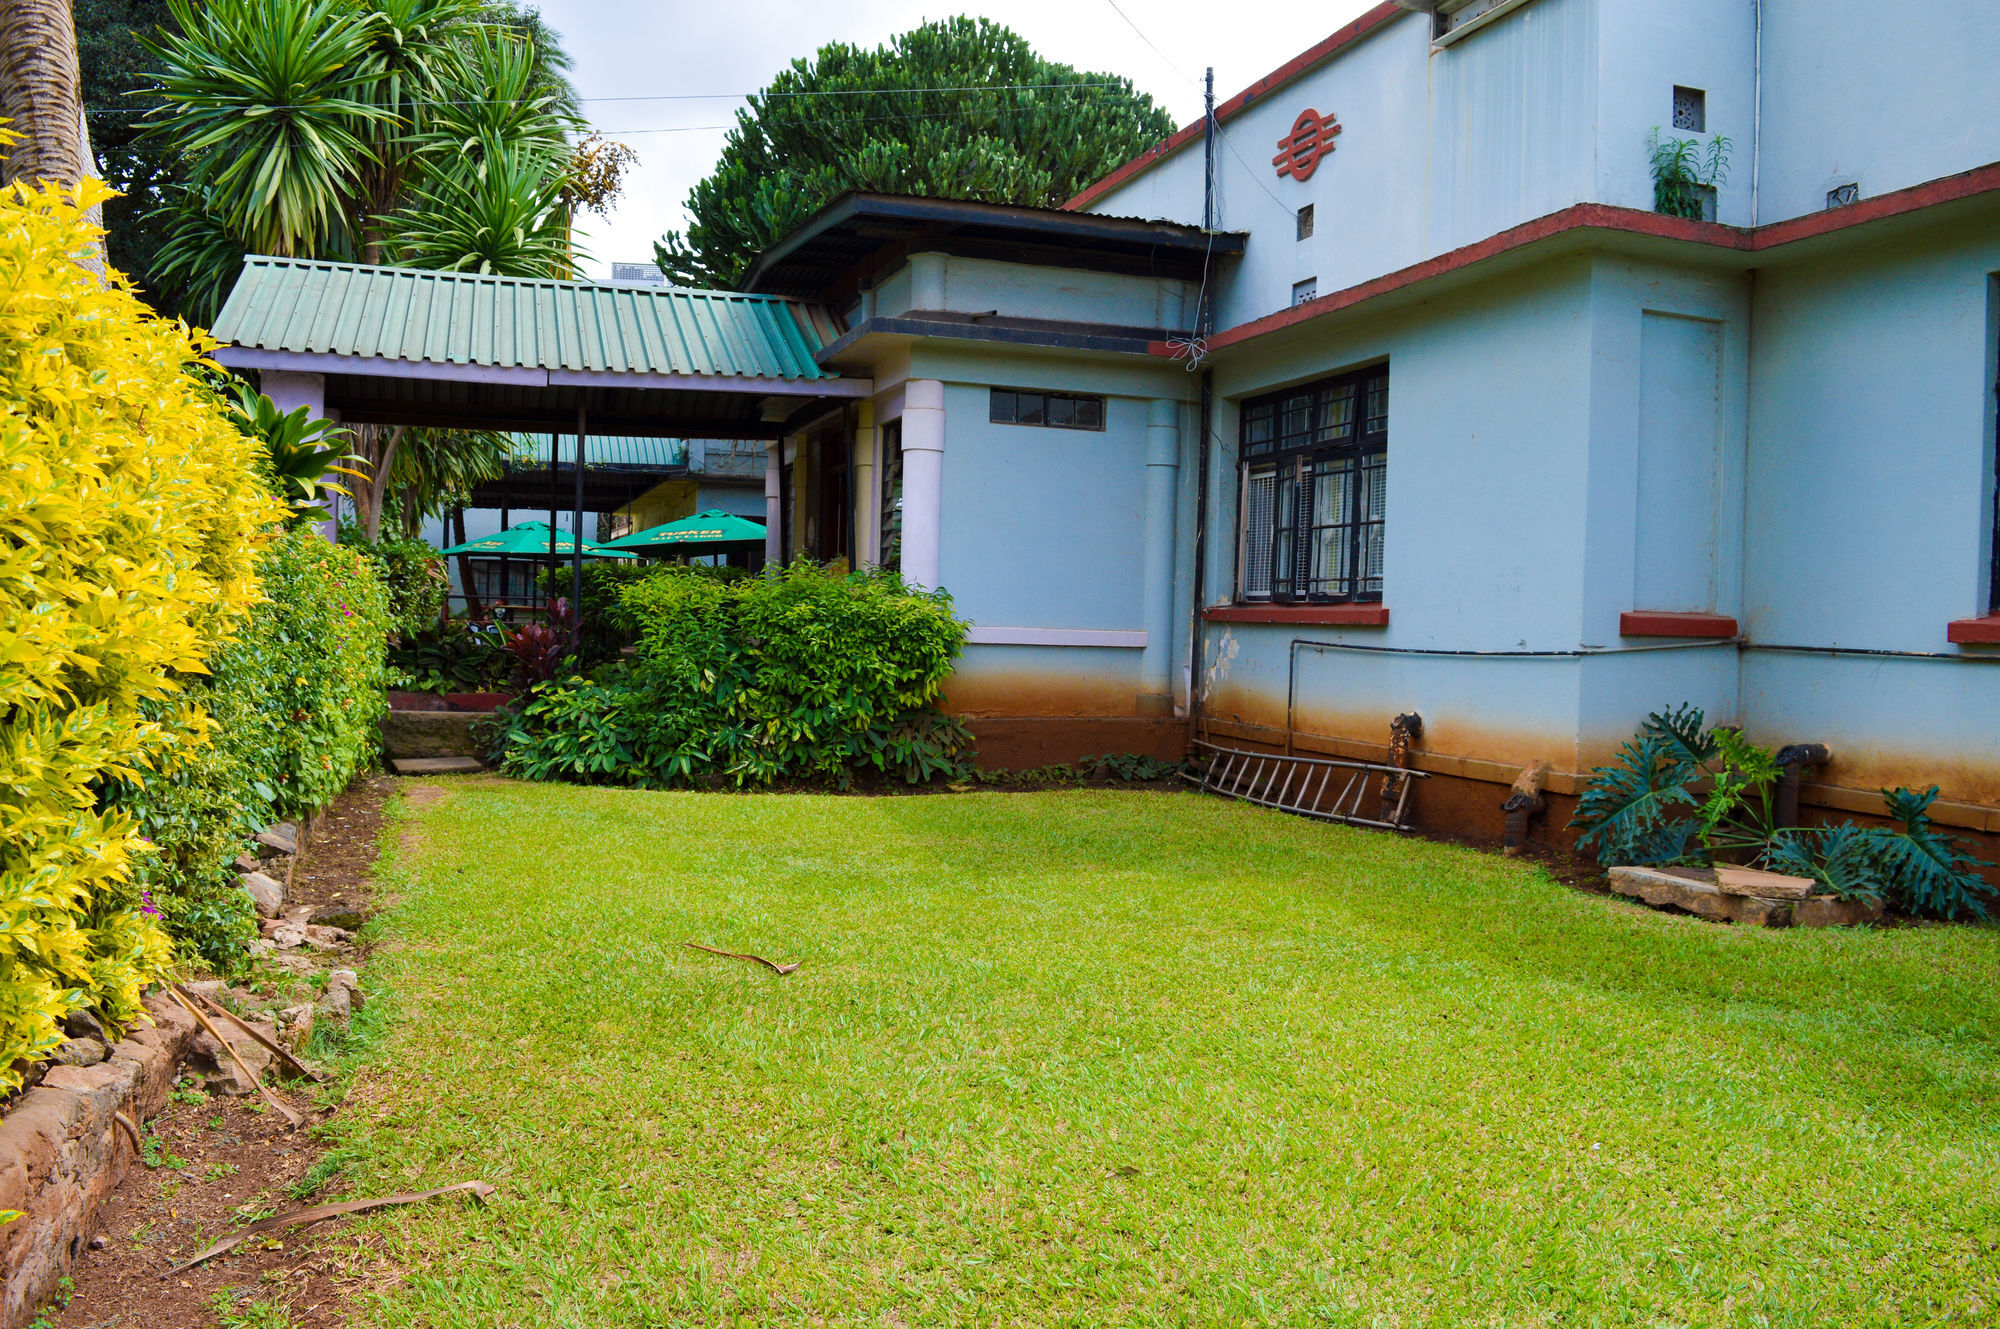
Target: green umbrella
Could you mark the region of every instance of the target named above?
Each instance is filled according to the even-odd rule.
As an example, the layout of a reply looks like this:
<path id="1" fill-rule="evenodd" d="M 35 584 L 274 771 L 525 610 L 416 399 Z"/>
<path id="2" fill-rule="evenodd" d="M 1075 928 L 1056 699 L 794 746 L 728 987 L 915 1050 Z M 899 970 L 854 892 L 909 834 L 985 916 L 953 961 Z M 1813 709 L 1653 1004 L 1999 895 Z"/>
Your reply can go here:
<path id="1" fill-rule="evenodd" d="M 551 545 L 549 524 L 541 522 L 525 522 L 489 536 L 441 550 L 443 556 L 473 555 L 508 556 L 548 559 Z M 585 540 L 583 544 L 583 556 L 594 558 L 630 558 L 634 555 Z M 554 543 L 557 560 L 571 557 L 574 552 L 571 536 L 565 532 L 557 532 Z"/>
<path id="2" fill-rule="evenodd" d="M 721 552 L 733 548 L 761 547 L 765 542 L 766 528 L 763 524 L 717 510 L 709 510 L 688 518 L 660 525 L 607 542 L 601 547 L 614 551 L 635 550 L 654 555 L 679 554 L 697 555 Z"/>

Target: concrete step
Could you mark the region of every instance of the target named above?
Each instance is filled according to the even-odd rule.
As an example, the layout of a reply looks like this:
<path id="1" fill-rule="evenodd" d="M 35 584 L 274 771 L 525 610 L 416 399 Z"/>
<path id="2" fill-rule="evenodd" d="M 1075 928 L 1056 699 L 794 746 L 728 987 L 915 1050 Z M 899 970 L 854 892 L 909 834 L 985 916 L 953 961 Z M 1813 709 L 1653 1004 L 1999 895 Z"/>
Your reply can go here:
<path id="1" fill-rule="evenodd" d="M 389 765 L 397 775 L 424 775 L 469 773 L 480 773 L 487 769 L 482 762 L 472 757 L 459 756 L 392 758 Z"/>

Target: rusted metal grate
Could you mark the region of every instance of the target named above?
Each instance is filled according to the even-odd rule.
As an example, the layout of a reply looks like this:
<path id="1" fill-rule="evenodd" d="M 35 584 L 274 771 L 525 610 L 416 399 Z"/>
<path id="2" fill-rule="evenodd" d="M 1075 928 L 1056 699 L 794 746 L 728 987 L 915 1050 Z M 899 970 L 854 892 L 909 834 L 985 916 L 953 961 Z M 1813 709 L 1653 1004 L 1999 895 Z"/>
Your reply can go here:
<path id="1" fill-rule="evenodd" d="M 1428 773 L 1385 764 L 1260 752 L 1197 741 L 1200 771 L 1184 776 L 1208 792 L 1299 815 L 1360 826 L 1409 831 L 1410 797 L 1415 780 L 1428 779 Z"/>

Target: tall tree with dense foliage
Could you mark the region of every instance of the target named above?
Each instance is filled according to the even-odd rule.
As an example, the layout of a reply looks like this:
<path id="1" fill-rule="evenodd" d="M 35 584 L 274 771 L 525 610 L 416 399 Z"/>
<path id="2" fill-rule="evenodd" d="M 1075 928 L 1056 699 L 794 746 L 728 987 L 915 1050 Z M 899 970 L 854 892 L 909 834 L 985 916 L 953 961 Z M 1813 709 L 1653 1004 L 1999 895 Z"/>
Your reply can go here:
<path id="1" fill-rule="evenodd" d="M 0 0 L 0 113 L 17 136 L 0 165 L 0 182 L 32 184 L 47 182 L 70 188 L 97 174 L 85 119 L 76 30 L 69 0 Z M 100 274 L 103 266 L 103 244 L 94 236 L 77 255 L 78 262 Z M 93 223 L 99 220 L 101 204 L 94 199 L 86 212 Z"/>
<path id="2" fill-rule="evenodd" d="M 566 56 L 534 11 L 488 0 L 166 0 L 174 24 L 146 42 L 159 67 L 148 131 L 186 162 L 186 182 L 171 191 L 154 275 L 186 293 L 181 306 L 198 320 L 214 317 L 248 252 L 541 278 L 572 276 L 577 258 L 571 239 L 573 140 L 582 128 Z M 362 425 L 353 436 L 362 474 L 350 485 L 361 526 L 373 540 L 392 501 L 417 516 L 447 507 L 468 480 L 499 473 L 505 441 L 489 434 Z"/>
<path id="3" fill-rule="evenodd" d="M 694 188 L 686 204 L 692 220 L 686 232 L 670 232 L 656 247 L 657 261 L 673 281 L 727 289 L 737 283 L 756 256 L 843 192 L 861 190 L 976 199 L 989 202 L 1053 206 L 1174 130 L 1171 118 L 1121 76 L 1081 71 L 1043 59 L 1012 30 L 988 20 L 961 17 L 926 24 L 875 50 L 833 42 L 811 60 L 797 59 L 739 112 L 716 171 Z"/>

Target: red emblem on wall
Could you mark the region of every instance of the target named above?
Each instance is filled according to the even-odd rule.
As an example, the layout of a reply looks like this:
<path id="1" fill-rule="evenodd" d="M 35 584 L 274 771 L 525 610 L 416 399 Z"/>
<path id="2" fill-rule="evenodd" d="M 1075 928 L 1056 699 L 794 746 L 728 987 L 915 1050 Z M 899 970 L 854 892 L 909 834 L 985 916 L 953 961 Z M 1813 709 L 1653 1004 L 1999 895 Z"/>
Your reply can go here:
<path id="1" fill-rule="evenodd" d="M 1323 155 L 1334 150 L 1336 137 L 1343 131 L 1334 114 L 1322 116 L 1315 110 L 1309 108 L 1301 112 L 1289 133 L 1277 140 L 1279 151 L 1272 161 L 1279 177 L 1288 176 L 1302 183 L 1313 174 Z"/>

